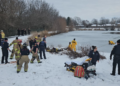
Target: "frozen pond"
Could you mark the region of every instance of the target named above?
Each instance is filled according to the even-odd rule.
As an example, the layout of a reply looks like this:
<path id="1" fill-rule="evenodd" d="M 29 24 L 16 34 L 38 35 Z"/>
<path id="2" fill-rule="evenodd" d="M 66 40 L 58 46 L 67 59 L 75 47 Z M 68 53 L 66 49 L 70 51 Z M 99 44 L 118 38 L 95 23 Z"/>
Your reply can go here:
<path id="1" fill-rule="evenodd" d="M 111 34 L 109 33 L 114 31 L 74 31 L 66 33 L 65 33 L 53 36 L 47 38 L 47 44 L 50 45 L 56 46 L 61 45 L 63 47 L 67 47 L 70 41 L 71 42 L 75 37 L 78 44 L 77 46 L 80 46 L 91 45 L 89 46 L 93 45 L 97 46 L 99 51 L 104 52 L 111 52 L 112 49 L 114 45 L 108 45 L 108 41 L 111 40 L 115 42 L 119 39 L 120 39 L 120 34 Z"/>

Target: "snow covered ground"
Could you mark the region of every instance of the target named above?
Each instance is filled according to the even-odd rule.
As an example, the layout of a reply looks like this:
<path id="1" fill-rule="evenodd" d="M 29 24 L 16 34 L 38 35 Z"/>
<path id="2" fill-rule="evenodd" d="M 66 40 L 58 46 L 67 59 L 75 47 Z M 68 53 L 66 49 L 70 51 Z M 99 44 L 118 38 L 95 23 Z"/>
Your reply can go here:
<path id="1" fill-rule="evenodd" d="M 120 86 L 120 76 L 116 75 L 117 76 L 112 76 L 110 75 L 112 68 L 112 61 L 109 60 L 109 48 L 111 51 L 112 46 L 107 45 L 108 39 L 112 38 L 111 39 L 111 40 L 116 41 L 119 35 L 109 34 L 101 34 L 104 33 L 108 33 L 106 32 L 100 32 L 94 31 L 96 32 L 88 31 L 89 32 L 85 31 L 80 32 L 78 31 L 73 31 L 75 32 L 71 32 L 54 36 L 50 37 L 47 38 L 47 41 L 48 45 L 52 45 L 50 44 L 56 45 L 56 46 L 60 44 L 64 47 L 66 47 L 67 46 L 69 41 L 70 41 L 74 38 L 76 38 L 78 42 L 78 45 L 84 45 L 88 44 L 92 45 L 93 42 L 94 44 L 94 45 L 98 46 L 99 51 L 107 57 L 107 59 L 105 60 L 101 60 L 97 65 L 97 76 L 95 76 L 91 75 L 91 79 L 90 77 L 86 82 L 86 79 L 82 78 L 80 79 L 73 76 L 75 75 L 71 72 L 66 71 L 66 69 L 64 66 L 64 62 L 69 61 L 71 61 L 72 60 L 67 57 L 69 56 L 63 55 L 57 55 L 46 52 L 47 58 L 46 60 L 40 60 L 44 63 L 38 64 L 36 60 L 35 59 L 34 64 L 29 63 L 29 68 L 27 73 L 25 73 L 23 69 L 23 66 L 21 71 L 18 75 L 16 72 L 17 69 L 15 64 L 0 65 L 0 86 L 80 86 L 103 86 Z M 26 40 L 28 36 L 23 36 L 25 37 L 20 37 L 20 39 Z M 14 38 L 10 38 L 8 43 L 12 42 L 13 39 L 16 39 Z M 33 55 L 29 55 L 30 60 L 32 56 Z M 105 46 L 103 47 L 99 47 L 103 45 L 105 44 Z M 0 58 L 1 56 L 1 49 L 0 51 Z M 81 59 L 78 59 L 78 61 L 81 61 Z M 9 48 L 12 49 L 12 47 Z M 16 60 L 11 60 L 14 61 Z M 9 61 L 11 61 L 10 59 Z M 97 38 L 98 37 L 100 38 Z M 102 52 L 103 51 L 105 52 Z"/>

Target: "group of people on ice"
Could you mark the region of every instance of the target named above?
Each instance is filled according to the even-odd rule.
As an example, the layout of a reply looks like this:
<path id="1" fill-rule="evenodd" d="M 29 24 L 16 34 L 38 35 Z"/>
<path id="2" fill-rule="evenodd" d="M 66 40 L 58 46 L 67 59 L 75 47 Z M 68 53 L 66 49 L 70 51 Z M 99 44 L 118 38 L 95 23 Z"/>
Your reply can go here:
<path id="1" fill-rule="evenodd" d="M 36 58 L 39 64 L 40 63 L 41 63 L 40 59 L 42 59 L 43 59 L 42 56 L 42 52 L 45 60 L 46 58 L 45 52 L 46 46 L 46 36 L 44 36 L 43 41 L 40 35 L 37 36 L 33 39 L 31 39 L 29 40 L 30 50 L 27 48 L 27 44 L 25 42 L 22 46 L 21 42 L 22 44 L 22 40 L 18 39 L 18 37 L 16 37 L 16 38 L 9 46 L 8 40 L 9 39 L 5 38 L 5 34 L 4 34 L 3 30 L 1 30 L 0 37 L 2 52 L 2 58 L 1 63 L 4 64 L 4 58 L 5 60 L 5 64 L 9 63 L 8 60 L 8 51 L 12 52 L 10 58 L 10 60 L 11 58 L 12 60 L 15 53 L 15 58 L 17 62 L 17 73 L 19 73 L 21 69 L 23 63 L 25 63 L 24 67 L 24 71 L 27 72 L 28 70 L 29 57 L 28 56 L 31 52 L 32 54 L 32 58 L 30 62 L 33 63 Z M 117 41 L 117 46 L 116 44 L 111 52 L 110 56 L 110 60 L 112 59 L 112 55 L 114 55 L 113 64 L 113 70 L 111 74 L 111 75 L 115 75 L 116 66 L 118 63 L 118 73 L 120 76 L 120 40 Z M 99 51 L 98 53 L 97 48 L 96 46 L 92 46 L 93 49 L 90 51 L 89 55 L 88 55 L 91 60 L 91 63 L 94 65 L 96 65 L 96 62 L 99 62 L 100 56 Z M 76 47 L 77 43 L 75 38 L 71 43 L 70 41 L 68 48 L 70 48 L 70 49 L 75 51 L 76 53 Z M 8 48 L 12 45 L 13 45 L 13 49 L 12 51 Z M 40 52 L 40 58 L 39 57 L 38 52 Z"/>

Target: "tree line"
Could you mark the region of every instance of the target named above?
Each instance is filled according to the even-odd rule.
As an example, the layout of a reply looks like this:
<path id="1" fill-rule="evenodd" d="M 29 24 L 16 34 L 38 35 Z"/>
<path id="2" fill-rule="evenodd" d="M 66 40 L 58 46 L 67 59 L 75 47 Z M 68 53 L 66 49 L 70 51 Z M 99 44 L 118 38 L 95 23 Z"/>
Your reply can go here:
<path id="1" fill-rule="evenodd" d="M 59 15 L 59 12 L 52 6 L 48 3 L 44 1 L 40 0 L 33 0 L 29 1 L 31 0 L 26 1 L 22 0 L 0 0 L 0 30 L 4 30 L 4 32 L 5 32 L 7 36 L 14 35 L 16 34 L 17 29 L 26 29 L 30 28 L 33 31 L 47 30 L 51 30 L 59 32 L 59 33 L 67 31 L 66 30 L 66 18 L 63 17 Z"/>

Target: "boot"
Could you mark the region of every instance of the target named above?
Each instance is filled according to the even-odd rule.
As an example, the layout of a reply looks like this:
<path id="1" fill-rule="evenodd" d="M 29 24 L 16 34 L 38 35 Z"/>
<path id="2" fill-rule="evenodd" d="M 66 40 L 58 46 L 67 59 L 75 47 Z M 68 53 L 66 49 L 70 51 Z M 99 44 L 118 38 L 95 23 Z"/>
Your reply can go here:
<path id="1" fill-rule="evenodd" d="M 17 71 L 18 74 L 20 71 Z"/>
<path id="2" fill-rule="evenodd" d="M 115 74 L 111 73 L 112 76 L 115 76 Z"/>
<path id="3" fill-rule="evenodd" d="M 37 63 L 43 63 L 41 61 Z"/>

